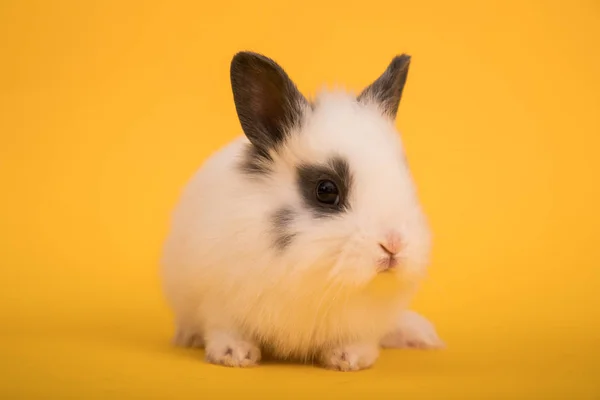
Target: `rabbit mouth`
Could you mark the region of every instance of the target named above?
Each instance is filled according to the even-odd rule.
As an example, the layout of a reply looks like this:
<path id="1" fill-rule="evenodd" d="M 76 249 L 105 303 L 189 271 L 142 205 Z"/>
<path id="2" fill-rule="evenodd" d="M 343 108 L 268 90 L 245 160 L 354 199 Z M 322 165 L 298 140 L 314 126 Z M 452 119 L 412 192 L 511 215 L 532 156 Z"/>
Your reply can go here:
<path id="1" fill-rule="evenodd" d="M 389 256 L 383 257 L 378 260 L 377 267 L 377 272 L 381 273 L 392 272 L 396 270 L 399 264 L 398 259 L 394 256 Z"/>

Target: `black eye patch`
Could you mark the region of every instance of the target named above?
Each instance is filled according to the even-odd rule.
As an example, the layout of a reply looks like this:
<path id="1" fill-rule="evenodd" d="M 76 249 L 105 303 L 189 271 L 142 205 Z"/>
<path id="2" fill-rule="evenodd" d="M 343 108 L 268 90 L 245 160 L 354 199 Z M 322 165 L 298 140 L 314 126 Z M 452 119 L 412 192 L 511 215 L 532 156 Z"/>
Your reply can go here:
<path id="1" fill-rule="evenodd" d="M 326 163 L 320 164 L 302 164 L 297 167 L 297 185 L 305 205 L 317 218 L 331 216 L 347 211 L 350 207 L 348 200 L 352 184 L 352 178 L 348 163 L 342 158 L 338 156 L 330 158 Z"/>

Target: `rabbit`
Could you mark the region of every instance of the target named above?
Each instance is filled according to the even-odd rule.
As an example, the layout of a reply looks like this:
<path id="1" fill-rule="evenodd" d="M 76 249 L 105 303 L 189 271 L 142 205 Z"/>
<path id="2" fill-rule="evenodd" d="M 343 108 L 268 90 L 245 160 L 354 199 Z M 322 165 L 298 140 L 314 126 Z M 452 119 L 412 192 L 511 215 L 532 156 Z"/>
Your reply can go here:
<path id="1" fill-rule="evenodd" d="M 256 367 L 267 354 L 277 359 L 310 362 L 324 368 L 341 371 L 355 371 L 369 368 L 375 363 L 382 348 L 440 348 L 444 346 L 432 323 L 408 307 L 426 272 L 431 252 L 431 232 L 416 192 L 395 122 L 411 59 L 407 54 L 396 55 L 383 73 L 356 96 L 341 89 L 320 91 L 314 100 L 305 97 L 281 66 L 265 55 L 240 50 L 231 59 L 230 76 L 234 105 L 243 133 L 208 158 L 183 189 L 173 211 L 161 258 L 161 278 L 166 301 L 173 313 L 175 326 L 174 345 L 205 348 L 205 362 L 230 367 Z"/>

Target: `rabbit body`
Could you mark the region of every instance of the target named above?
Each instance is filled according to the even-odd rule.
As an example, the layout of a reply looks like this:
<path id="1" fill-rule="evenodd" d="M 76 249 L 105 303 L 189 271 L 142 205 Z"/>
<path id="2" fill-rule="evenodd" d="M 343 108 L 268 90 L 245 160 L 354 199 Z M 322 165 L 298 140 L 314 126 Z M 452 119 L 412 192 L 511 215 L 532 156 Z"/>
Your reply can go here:
<path id="1" fill-rule="evenodd" d="M 249 366 L 257 364 L 265 352 L 277 357 L 316 361 L 329 368 L 347 371 L 367 368 L 376 361 L 380 347 L 438 347 L 442 345 L 430 322 L 407 308 L 427 267 L 430 250 L 430 231 L 418 201 L 401 143 L 393 123 L 406 77 L 410 57 L 396 56 L 384 74 L 357 97 L 345 92 L 323 92 L 312 102 L 306 100 L 277 63 L 256 53 L 241 52 L 232 59 L 231 74 L 234 99 L 244 134 L 211 156 L 187 184 L 174 211 L 162 259 L 163 290 L 175 316 L 177 345 L 205 347 L 207 361 L 228 366 Z"/>

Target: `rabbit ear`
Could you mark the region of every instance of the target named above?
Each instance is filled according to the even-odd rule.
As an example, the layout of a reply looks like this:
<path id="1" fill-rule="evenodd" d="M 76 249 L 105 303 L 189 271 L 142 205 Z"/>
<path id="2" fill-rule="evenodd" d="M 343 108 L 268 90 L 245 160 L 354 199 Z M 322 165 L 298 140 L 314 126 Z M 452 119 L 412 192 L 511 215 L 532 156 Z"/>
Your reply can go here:
<path id="1" fill-rule="evenodd" d="M 362 103 L 371 102 L 377 103 L 380 107 L 383 113 L 395 120 L 408 73 L 411 57 L 405 53 L 394 58 L 381 76 L 359 94 L 358 99 Z"/>
<path id="2" fill-rule="evenodd" d="M 260 150 L 264 152 L 283 141 L 288 130 L 300 123 L 303 115 L 303 110 L 308 103 L 285 72 L 276 62 L 262 55 L 250 52 L 239 52 L 232 59 L 230 70 L 230 75 L 235 107 L 244 132 L 250 142 Z"/>

